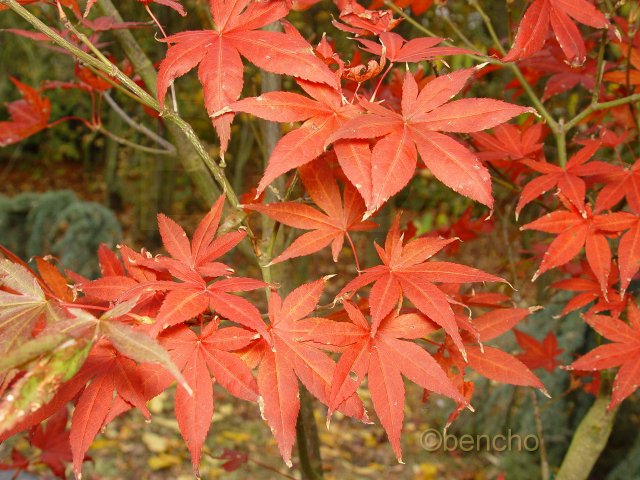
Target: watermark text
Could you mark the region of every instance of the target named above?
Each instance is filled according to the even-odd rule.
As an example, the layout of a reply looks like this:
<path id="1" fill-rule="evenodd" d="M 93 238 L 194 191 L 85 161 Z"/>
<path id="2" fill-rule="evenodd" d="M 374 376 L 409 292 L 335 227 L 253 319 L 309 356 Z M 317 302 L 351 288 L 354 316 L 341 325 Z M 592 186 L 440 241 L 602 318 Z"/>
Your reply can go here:
<path id="1" fill-rule="evenodd" d="M 429 429 L 421 433 L 420 442 L 422 447 L 429 452 L 440 451 L 450 452 L 457 451 L 469 452 L 476 451 L 478 452 L 483 451 L 502 452 L 507 451 L 522 451 L 531 452 L 539 450 L 540 442 L 538 436 L 533 434 L 523 435 L 514 433 L 509 429 L 505 434 L 469 434 L 455 435 L 448 432 L 435 429 Z"/>

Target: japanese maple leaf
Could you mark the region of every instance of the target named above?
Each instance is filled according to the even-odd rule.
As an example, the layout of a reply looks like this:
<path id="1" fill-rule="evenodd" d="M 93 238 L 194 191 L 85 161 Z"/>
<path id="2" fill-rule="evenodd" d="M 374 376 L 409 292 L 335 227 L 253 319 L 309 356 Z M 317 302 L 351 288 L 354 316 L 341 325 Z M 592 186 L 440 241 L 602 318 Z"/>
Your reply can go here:
<path id="1" fill-rule="evenodd" d="M 493 99 L 463 99 L 446 103 L 462 89 L 476 69 L 457 70 L 432 80 L 419 92 L 415 78 L 408 71 L 404 79 L 400 114 L 379 104 L 361 100 L 361 104 L 369 113 L 348 121 L 328 139 L 327 145 L 341 139 L 358 139 L 379 138 L 370 155 L 369 164 L 360 162 L 365 168 L 350 168 L 354 173 L 345 172 L 352 183 L 362 185 L 368 182 L 372 185 L 370 198 L 364 197 L 369 213 L 376 210 L 410 181 L 415 171 L 417 158 L 416 148 L 425 164 L 435 177 L 457 192 L 469 197 L 492 208 L 493 202 L 489 172 L 469 149 L 450 137 L 439 132 L 451 132 L 470 133 L 493 127 L 530 110 Z M 335 149 L 341 165 L 357 162 L 357 156 L 345 156 L 341 150 Z"/>
<path id="2" fill-rule="evenodd" d="M 43 319 L 50 323 L 55 323 L 62 314 L 53 302 L 48 298 L 41 285 L 33 274 L 26 268 L 7 259 L 1 258 L 0 263 L 0 354 L 5 355 L 20 348 L 26 340 L 30 339 L 35 327 L 39 320 Z"/>
<path id="3" fill-rule="evenodd" d="M 549 332 L 541 342 L 537 340 L 533 337 L 517 330 L 513 330 L 516 340 L 523 352 L 516 357 L 531 369 L 542 368 L 552 373 L 559 364 L 555 357 L 561 354 L 564 350 L 558 348 L 558 344 L 557 339 L 553 332 Z"/>
<path id="4" fill-rule="evenodd" d="M 291 292 L 284 300 L 275 292 L 270 294 L 268 314 L 270 322 L 269 331 L 272 341 L 272 348 L 262 339 L 255 343 L 252 350 L 259 353 L 259 363 L 257 380 L 260 397 L 259 401 L 261 412 L 273 432 L 283 458 L 290 467 L 292 449 L 295 438 L 295 428 L 300 405 L 298 379 L 310 393 L 324 403 L 328 405 L 336 363 L 319 348 L 326 346 L 303 341 L 312 330 L 324 330 L 324 326 L 333 326 L 333 322 L 318 318 L 307 318 L 314 310 L 321 296 L 325 279 L 321 279 L 314 282 L 302 285 Z M 367 419 L 360 399 L 355 395 L 351 395 L 343 401 L 338 410 L 350 416 L 363 420 Z"/>
<path id="5" fill-rule="evenodd" d="M 606 300 L 599 281 L 589 266 L 587 262 L 582 262 L 582 270 L 578 276 L 557 281 L 551 284 L 551 288 L 559 290 L 569 291 L 574 293 L 563 309 L 560 315 L 566 315 L 595 301 L 597 303 L 589 308 L 587 313 L 597 313 L 605 310 L 619 313 L 624 309 L 625 303 L 622 296 L 623 290 L 619 293 L 614 287 L 618 280 L 619 276 L 616 264 L 612 262 L 608 279 Z M 620 258 L 621 254 L 619 246 L 618 253 Z"/>
<path id="6" fill-rule="evenodd" d="M 597 161 L 587 162 L 601 146 L 597 141 L 586 146 L 571 157 L 564 168 L 547 162 L 527 160 L 521 162 L 534 171 L 544 174 L 527 183 L 521 193 L 516 209 L 516 220 L 522 209 L 529 203 L 554 187 L 572 202 L 571 203 L 584 214 L 584 201 L 586 186 L 584 180 L 580 177 L 598 175 L 610 171 L 609 164 Z"/>
<path id="7" fill-rule="evenodd" d="M 339 187 L 330 169 L 323 160 L 318 160 L 299 168 L 299 173 L 306 191 L 313 200 L 325 213 L 319 211 L 311 206 L 297 202 L 283 202 L 266 205 L 258 204 L 247 205 L 247 209 L 260 212 L 286 225 L 312 231 L 299 237 L 270 263 L 275 264 L 291 258 L 310 254 L 320 250 L 330 244 L 334 261 L 337 262 L 339 254 L 343 246 L 345 236 L 349 239 L 349 232 L 370 230 L 377 225 L 371 221 L 360 221 L 365 211 L 364 203 L 354 187 L 348 182 L 345 186 L 342 201 Z"/>
<path id="8" fill-rule="evenodd" d="M 65 479 L 65 464 L 72 462 L 72 454 L 69 439 L 70 433 L 67 429 L 68 412 L 66 406 L 53 415 L 45 424 L 38 425 L 32 432 L 29 438 L 31 445 L 41 450 L 39 461 L 49 467 L 54 474 L 60 478 Z"/>
<path id="9" fill-rule="evenodd" d="M 336 322 L 335 326 L 326 325 L 321 329 L 317 329 L 308 338 L 317 342 L 346 346 L 337 365 L 331 383 L 328 415 L 332 414 L 336 407 L 352 396 L 366 376 L 374 408 L 398 459 L 402 463 L 400 439 L 404 416 L 405 390 L 402 375 L 431 392 L 435 392 L 449 397 L 460 403 L 467 403 L 442 368 L 427 351 L 412 341 L 423 337 L 435 330 L 434 325 L 419 314 L 389 315 L 374 330 L 359 308 L 345 300 L 344 307 L 348 315 L 350 330 L 346 336 L 344 322 Z"/>
<path id="10" fill-rule="evenodd" d="M 12 77 L 11 80 L 20 92 L 23 98 L 10 103 L 6 106 L 10 116 L 10 121 L 4 121 L 0 122 L 0 148 L 20 141 L 48 127 L 48 123 L 51 113 L 51 107 L 49 99 L 40 95 L 37 90 L 23 83 Z"/>
<path id="11" fill-rule="evenodd" d="M 193 319 L 210 308 L 223 317 L 253 329 L 268 337 L 264 324 L 255 320 L 259 315 L 257 308 L 247 300 L 229 293 L 253 290 L 267 285 L 262 281 L 241 277 L 225 278 L 211 282 L 221 276 L 230 276 L 234 270 L 222 263 L 213 261 L 228 252 L 244 238 L 246 231 L 234 231 L 215 237 L 222 213 L 224 196 L 221 196 L 212 207 L 209 213 L 201 220 L 190 243 L 184 230 L 175 222 L 162 214 L 158 216 L 159 228 L 163 243 L 171 257 L 158 257 L 154 260 L 165 268 L 181 282 L 161 281 L 149 281 L 130 288 L 119 299 L 126 299 L 150 291 L 168 291 L 156 318 L 155 331 Z"/>
<path id="12" fill-rule="evenodd" d="M 476 148 L 478 158 L 495 164 L 499 167 L 504 166 L 510 162 L 527 159 L 532 160 L 538 160 L 542 155 L 543 140 L 547 133 L 544 124 L 538 123 L 524 128 L 516 125 L 506 124 L 496 126 L 491 133 L 481 132 L 472 133 L 471 137 Z"/>
<path id="13" fill-rule="evenodd" d="M 371 331 L 374 336 L 382 320 L 406 297 L 417 309 L 431 320 L 442 327 L 464 354 L 464 349 L 455 316 L 450 304 L 450 298 L 434 283 L 460 283 L 494 281 L 505 281 L 498 277 L 473 268 L 451 262 L 425 261 L 456 239 L 429 238 L 425 237 L 413 239 L 403 246 L 403 238 L 399 229 L 399 215 L 394 221 L 387 235 L 384 250 L 376 244 L 376 248 L 383 264 L 363 271 L 361 275 L 350 282 L 342 289 L 338 296 L 355 291 L 373 282 L 369 298 L 372 322 Z"/>
<path id="14" fill-rule="evenodd" d="M 74 384 L 80 388 L 90 380 L 90 382 L 80 395 L 71 420 L 70 440 L 73 457 L 74 473 L 79 474 L 85 453 L 102 427 L 118 414 L 132 406 L 140 410 L 146 418 L 150 418 L 150 414 L 145 403 L 160 392 L 158 391 L 149 392 L 144 387 L 148 371 L 139 364 L 121 354 L 114 348 L 104 341 L 97 344 L 76 376 Z M 165 374 L 167 388 L 172 379 Z M 129 406 L 122 410 L 119 402 Z"/>
<path id="15" fill-rule="evenodd" d="M 121 262 L 116 255 L 103 243 L 98 250 L 98 258 L 102 277 L 95 280 L 76 279 L 75 288 L 83 293 L 84 297 L 77 299 L 77 303 L 85 303 L 102 305 L 115 303 L 125 296 L 130 290 L 148 282 L 168 281 L 173 278 L 166 268 L 159 263 L 145 249 L 140 253 L 134 251 L 125 245 L 118 246 L 120 252 L 125 261 Z M 165 292 L 152 290 L 147 291 L 143 288 L 132 312 L 144 316 L 155 318 L 165 296 Z"/>
<path id="16" fill-rule="evenodd" d="M 635 215 L 625 212 L 619 212 L 608 214 L 594 214 L 588 204 L 581 209 L 576 208 L 566 200 L 563 204 L 567 210 L 559 210 L 551 212 L 536 220 L 521 227 L 521 230 L 536 230 L 557 235 L 546 251 L 540 266 L 533 277 L 533 281 L 543 273 L 551 269 L 565 264 L 578 255 L 584 246 L 586 257 L 590 267 L 595 275 L 606 298 L 608 278 L 610 272 L 611 258 L 611 250 L 607 239 L 607 235 L 618 233 L 633 226 L 635 221 Z"/>
<path id="17" fill-rule="evenodd" d="M 286 24 L 284 32 L 257 30 L 282 18 L 290 11 L 285 1 L 277 0 L 254 2 L 247 0 L 208 0 L 216 30 L 185 31 L 168 37 L 162 40 L 170 44 L 165 58 L 159 66 L 157 85 L 158 97 L 162 107 L 168 88 L 174 79 L 185 74 L 199 64 L 198 77 L 203 86 L 205 105 L 209 114 L 214 114 L 237 100 L 241 93 L 243 84 L 243 67 L 240 54 L 261 69 L 271 72 L 291 75 L 316 82 L 337 86 L 336 77 L 321 60 L 315 57 L 312 48 L 292 26 Z M 233 113 L 226 113 L 211 119 L 219 137 L 221 153 L 225 152 L 230 136 L 230 126 L 233 119 Z"/>
<path id="18" fill-rule="evenodd" d="M 181 433 L 189 449 L 195 473 L 200 465 L 201 450 L 209 430 L 214 410 L 213 391 L 213 383 L 217 382 L 233 395 L 244 400 L 256 401 L 258 397 L 257 384 L 249 369 L 239 356 L 230 352 L 244 347 L 250 343 L 256 335 L 253 331 L 235 327 L 218 329 L 219 321 L 213 320 L 203 327 L 198 335 L 183 324 L 164 331 L 160 339 L 162 344 L 169 352 L 176 365 L 180 368 L 193 391 L 192 396 L 181 386 L 177 387 L 175 399 L 175 413 Z"/>
<path id="19" fill-rule="evenodd" d="M 632 166 L 620 166 L 608 164 L 609 170 L 603 174 L 602 179 L 606 184 L 598 194 L 596 201 L 595 208 L 599 211 L 607 210 L 612 208 L 625 198 L 630 208 L 635 212 L 640 213 L 640 160 L 636 160 Z"/>
<path id="20" fill-rule="evenodd" d="M 475 332 L 463 331 L 463 337 L 466 344 L 467 359 L 462 358 L 458 350 L 449 345 L 451 340 L 446 339 L 444 347 L 453 364 L 461 373 L 468 366 L 484 377 L 501 383 L 525 386 L 532 386 L 541 390 L 546 394 L 544 386 L 540 380 L 531 372 L 530 367 L 514 356 L 497 348 L 485 345 L 490 341 L 512 329 L 517 323 L 537 309 L 534 307 L 529 309 L 521 308 L 509 308 L 497 309 L 475 318 L 473 324 Z M 468 321 L 461 318 L 463 322 Z M 482 345 L 478 346 L 479 341 Z"/>
<path id="21" fill-rule="evenodd" d="M 341 92 L 330 86 L 298 79 L 298 84 L 311 98 L 293 92 L 269 92 L 257 97 L 243 99 L 230 105 L 229 109 L 236 112 L 245 112 L 272 121 L 285 122 L 304 121 L 302 126 L 286 134 L 279 140 L 271 154 L 267 168 L 257 188 L 258 195 L 277 177 L 294 168 L 307 164 L 321 155 L 324 151 L 325 144 L 330 135 L 334 133 L 348 120 L 360 114 L 362 109 L 355 105 L 343 103 Z"/>
<path id="22" fill-rule="evenodd" d="M 402 63 L 409 62 L 413 63 L 428 60 L 432 60 L 436 57 L 442 56 L 472 53 L 469 51 L 461 48 L 444 46 L 440 47 L 436 46 L 445 39 L 436 37 L 424 37 L 406 40 L 399 34 L 392 32 L 384 32 L 379 35 L 380 44 L 367 39 L 357 39 L 362 45 L 364 50 L 379 56 L 384 53 L 388 61 L 395 63 Z"/>
<path id="23" fill-rule="evenodd" d="M 534 0 L 527 9 L 520 23 L 512 48 L 503 60 L 512 61 L 528 57 L 542 49 L 547 38 L 549 31 L 552 30 L 567 60 L 573 64 L 583 64 L 586 58 L 586 49 L 581 33 L 573 21 L 596 28 L 608 28 L 609 22 L 601 11 L 599 11 L 589 0 Z"/>
<path id="24" fill-rule="evenodd" d="M 613 408 L 634 392 L 640 383 L 640 312 L 634 302 L 630 302 L 627 311 L 628 324 L 618 318 L 601 315 L 587 315 L 583 319 L 602 336 L 614 343 L 600 345 L 565 368 L 571 370 L 586 370 L 590 371 L 603 370 L 615 367 L 620 367 L 614 381 L 609 409 Z"/>

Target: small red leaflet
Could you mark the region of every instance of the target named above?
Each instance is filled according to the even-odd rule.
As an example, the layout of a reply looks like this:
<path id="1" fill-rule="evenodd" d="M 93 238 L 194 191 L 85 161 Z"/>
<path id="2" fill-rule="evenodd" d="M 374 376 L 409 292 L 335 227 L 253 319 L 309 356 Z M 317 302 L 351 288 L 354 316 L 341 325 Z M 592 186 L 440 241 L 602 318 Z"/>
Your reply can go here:
<path id="1" fill-rule="evenodd" d="M 318 160 L 299 168 L 300 177 L 308 194 L 325 213 L 299 202 L 283 202 L 266 205 L 258 204 L 249 204 L 244 208 L 260 212 L 286 225 L 312 231 L 299 237 L 283 252 L 271 261 L 272 265 L 291 258 L 311 254 L 331 244 L 333 259 L 337 262 L 345 237 L 349 237 L 349 232 L 369 230 L 375 227 L 376 223 L 360 220 L 365 212 L 365 205 L 355 188 L 349 183 L 345 184 L 342 201 L 339 187 L 330 169 L 324 160 Z"/>
<path id="2" fill-rule="evenodd" d="M 613 408 L 634 392 L 640 383 L 640 311 L 634 302 L 630 302 L 627 311 L 628 324 L 618 318 L 601 315 L 585 315 L 584 320 L 602 336 L 613 342 L 599 346 L 577 360 L 566 368 L 570 370 L 588 370 L 593 371 L 602 370 L 614 367 L 620 367 L 614 381 L 609 409 Z"/>

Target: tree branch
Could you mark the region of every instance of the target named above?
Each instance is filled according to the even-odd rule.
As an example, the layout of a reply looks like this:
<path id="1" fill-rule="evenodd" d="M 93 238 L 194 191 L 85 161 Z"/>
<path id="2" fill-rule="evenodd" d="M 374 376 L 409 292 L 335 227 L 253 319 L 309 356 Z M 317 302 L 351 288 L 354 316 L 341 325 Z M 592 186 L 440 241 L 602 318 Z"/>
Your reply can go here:
<path id="1" fill-rule="evenodd" d="M 609 413 L 607 409 L 610 399 L 608 394 L 603 394 L 601 387 L 601 392 L 594 403 L 580 423 L 573 436 L 571 443 L 560 468 L 555 478 L 557 480 L 584 480 L 588 479 L 592 469 L 606 445 L 618 410 L 618 406 Z"/>
<path id="2" fill-rule="evenodd" d="M 174 145 L 152 131 L 144 125 L 132 119 L 109 94 L 106 92 L 102 95 L 105 100 L 118 116 L 128 125 L 132 128 L 141 133 L 168 151 L 172 151 L 175 155 L 176 150 Z"/>

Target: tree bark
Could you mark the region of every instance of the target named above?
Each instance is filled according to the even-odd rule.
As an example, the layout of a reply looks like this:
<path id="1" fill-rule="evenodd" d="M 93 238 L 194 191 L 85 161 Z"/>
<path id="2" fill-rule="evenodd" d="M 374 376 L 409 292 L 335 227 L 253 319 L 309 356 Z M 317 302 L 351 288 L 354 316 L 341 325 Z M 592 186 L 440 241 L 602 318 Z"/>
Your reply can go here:
<path id="1" fill-rule="evenodd" d="M 592 469 L 606 445 L 618 410 L 618 405 L 611 411 L 606 411 L 611 397 L 601 392 L 594 403 L 580 423 L 574 434 L 570 445 L 556 476 L 556 480 L 584 480 L 588 479 Z"/>

